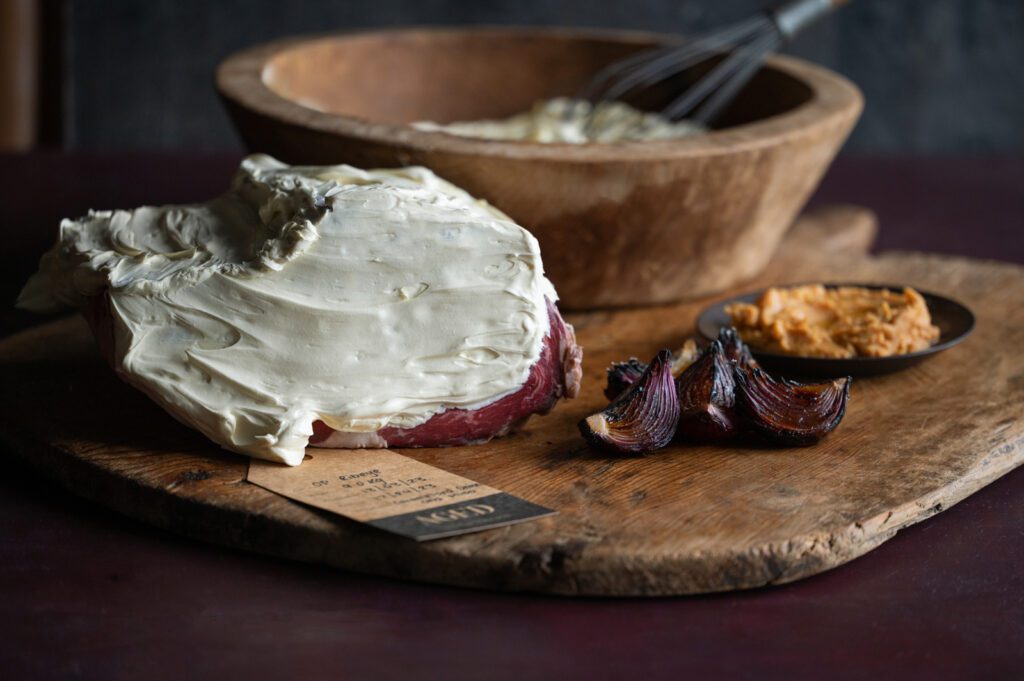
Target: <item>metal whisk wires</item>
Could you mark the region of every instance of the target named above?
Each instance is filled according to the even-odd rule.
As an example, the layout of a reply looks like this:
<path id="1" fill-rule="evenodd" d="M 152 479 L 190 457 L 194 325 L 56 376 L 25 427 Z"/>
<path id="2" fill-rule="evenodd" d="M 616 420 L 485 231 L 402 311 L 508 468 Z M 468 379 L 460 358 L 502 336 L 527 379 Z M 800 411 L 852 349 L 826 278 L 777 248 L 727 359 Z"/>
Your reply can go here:
<path id="1" fill-rule="evenodd" d="M 709 125 L 759 69 L 766 55 L 784 45 L 799 32 L 849 0 L 794 0 L 777 8 L 706 35 L 648 50 L 611 64 L 598 73 L 579 94 L 579 99 L 597 103 L 616 100 L 661 82 L 711 59 L 721 59 L 707 73 L 664 108 L 661 114 L 672 121 L 685 118 Z"/>

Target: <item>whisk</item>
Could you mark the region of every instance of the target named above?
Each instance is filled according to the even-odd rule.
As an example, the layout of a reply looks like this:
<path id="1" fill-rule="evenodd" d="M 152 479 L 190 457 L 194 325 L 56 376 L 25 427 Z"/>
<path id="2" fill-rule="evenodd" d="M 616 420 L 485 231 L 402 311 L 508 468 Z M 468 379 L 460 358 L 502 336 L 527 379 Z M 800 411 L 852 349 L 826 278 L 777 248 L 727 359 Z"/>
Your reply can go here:
<path id="1" fill-rule="evenodd" d="M 611 64 L 598 73 L 579 94 L 579 99 L 596 103 L 618 100 L 627 95 L 652 86 L 714 57 L 722 57 L 706 74 L 664 108 L 661 115 L 671 120 L 686 118 L 708 126 L 757 71 L 768 53 L 789 42 L 798 32 L 850 0 L 794 0 L 728 27 L 697 37 L 642 52 Z"/>

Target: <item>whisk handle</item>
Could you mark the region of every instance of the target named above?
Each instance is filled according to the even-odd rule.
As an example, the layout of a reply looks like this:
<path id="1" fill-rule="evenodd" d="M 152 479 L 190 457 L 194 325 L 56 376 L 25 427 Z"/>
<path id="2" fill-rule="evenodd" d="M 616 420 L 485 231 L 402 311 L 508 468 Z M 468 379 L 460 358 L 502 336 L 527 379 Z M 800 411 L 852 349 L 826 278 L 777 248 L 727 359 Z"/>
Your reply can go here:
<path id="1" fill-rule="evenodd" d="M 794 0 L 783 5 L 771 12 L 771 16 L 784 40 L 788 41 L 805 28 L 833 10 L 849 2 L 849 0 Z"/>

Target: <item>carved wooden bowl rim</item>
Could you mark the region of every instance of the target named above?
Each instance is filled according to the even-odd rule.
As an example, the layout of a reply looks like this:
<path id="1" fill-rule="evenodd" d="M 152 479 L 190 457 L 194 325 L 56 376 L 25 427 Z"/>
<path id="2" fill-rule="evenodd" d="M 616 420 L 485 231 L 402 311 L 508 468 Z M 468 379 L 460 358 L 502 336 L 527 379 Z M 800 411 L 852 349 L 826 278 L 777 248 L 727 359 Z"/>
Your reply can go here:
<path id="1" fill-rule="evenodd" d="M 658 33 L 593 29 L 518 27 L 420 27 L 346 32 L 288 38 L 255 46 L 233 54 L 219 64 L 214 81 L 222 97 L 249 111 L 290 126 L 406 149 L 411 152 L 444 152 L 460 155 L 587 163 L 708 157 L 751 151 L 780 144 L 841 129 L 863 109 L 863 96 L 855 85 L 835 72 L 796 58 L 773 55 L 766 60 L 767 66 L 805 84 L 812 91 L 809 100 L 787 111 L 748 123 L 682 139 L 584 145 L 527 143 L 476 139 L 420 130 L 407 126 L 373 122 L 356 117 L 312 109 L 279 95 L 264 82 L 264 70 L 273 59 L 286 51 L 306 48 L 317 42 L 392 36 L 400 34 L 449 38 L 471 34 L 490 34 L 496 37 L 553 37 L 568 40 L 597 39 L 636 44 L 653 44 L 666 37 Z"/>

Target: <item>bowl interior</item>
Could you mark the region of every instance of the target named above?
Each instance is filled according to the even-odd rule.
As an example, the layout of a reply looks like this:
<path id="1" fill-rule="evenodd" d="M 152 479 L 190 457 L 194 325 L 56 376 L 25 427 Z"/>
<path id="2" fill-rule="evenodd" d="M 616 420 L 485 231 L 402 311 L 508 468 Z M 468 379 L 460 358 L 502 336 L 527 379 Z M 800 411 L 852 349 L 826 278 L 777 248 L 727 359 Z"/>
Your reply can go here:
<path id="1" fill-rule="evenodd" d="M 264 83 L 277 95 L 308 108 L 388 124 L 405 124 L 420 120 L 443 122 L 507 116 L 528 109 L 536 100 L 574 94 L 605 65 L 656 44 L 651 36 L 626 37 L 557 31 L 476 28 L 471 30 L 407 30 L 334 36 L 301 42 L 272 56 L 262 74 Z M 754 77 L 719 120 L 719 127 L 740 125 L 787 112 L 812 99 L 813 91 L 806 83 L 766 65 Z M 647 91 L 630 101 L 641 109 L 660 110 L 702 72 L 696 68 Z"/>

